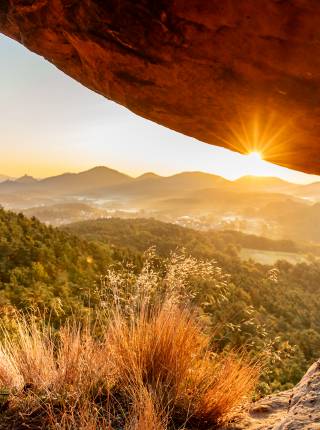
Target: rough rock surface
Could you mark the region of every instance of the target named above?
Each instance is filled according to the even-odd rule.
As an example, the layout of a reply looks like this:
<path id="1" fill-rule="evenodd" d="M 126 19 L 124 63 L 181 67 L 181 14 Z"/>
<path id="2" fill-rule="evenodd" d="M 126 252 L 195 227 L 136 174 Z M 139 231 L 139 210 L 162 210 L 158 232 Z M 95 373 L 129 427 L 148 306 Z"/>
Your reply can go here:
<path id="1" fill-rule="evenodd" d="M 257 430 L 316 430 L 320 430 L 320 359 L 309 370 L 298 385 L 294 389 L 272 396 L 267 397 L 259 401 L 252 406 L 248 415 L 238 423 L 236 429 Z"/>
<path id="2" fill-rule="evenodd" d="M 254 150 L 262 151 L 265 159 L 303 171 L 320 174 L 320 0 L 92 0 L 0 0 L 0 31 L 25 45 L 31 50 L 45 57 L 59 68 L 89 88 L 123 105 L 142 116 L 208 143 L 222 146 L 245 153 Z"/>

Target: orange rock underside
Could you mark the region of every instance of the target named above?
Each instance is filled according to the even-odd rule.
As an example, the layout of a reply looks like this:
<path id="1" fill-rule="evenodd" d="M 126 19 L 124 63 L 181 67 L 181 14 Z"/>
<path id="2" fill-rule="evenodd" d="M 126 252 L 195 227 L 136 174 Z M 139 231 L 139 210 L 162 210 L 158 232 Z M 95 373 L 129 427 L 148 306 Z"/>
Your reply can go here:
<path id="1" fill-rule="evenodd" d="M 306 172 L 320 174 L 320 4 L 319 0 L 90 0 L 0 0 L 0 31 L 44 57 L 85 86 L 123 105 L 139 115 L 205 142 L 245 153 L 255 150 L 262 151 L 265 160 Z"/>

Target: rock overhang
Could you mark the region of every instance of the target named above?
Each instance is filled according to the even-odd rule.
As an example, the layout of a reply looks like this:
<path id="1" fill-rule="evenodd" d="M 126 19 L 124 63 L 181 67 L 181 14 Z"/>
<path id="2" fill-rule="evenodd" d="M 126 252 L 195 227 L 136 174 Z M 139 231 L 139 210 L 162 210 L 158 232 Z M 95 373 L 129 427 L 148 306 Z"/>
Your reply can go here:
<path id="1" fill-rule="evenodd" d="M 320 4 L 318 0 L 224 0 L 119 0 L 0 0 L 0 31 L 47 59 L 63 71 L 87 87 L 124 106 L 141 116 L 210 144 L 221 146 L 243 153 L 261 151 L 265 159 L 280 165 L 309 173 L 320 174 Z"/>

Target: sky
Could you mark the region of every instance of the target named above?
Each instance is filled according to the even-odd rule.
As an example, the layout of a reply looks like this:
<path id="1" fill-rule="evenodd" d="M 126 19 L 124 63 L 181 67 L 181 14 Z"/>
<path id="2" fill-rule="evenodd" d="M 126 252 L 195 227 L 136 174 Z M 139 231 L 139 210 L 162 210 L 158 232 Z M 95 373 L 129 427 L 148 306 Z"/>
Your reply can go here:
<path id="1" fill-rule="evenodd" d="M 159 174 L 168 175 L 183 171 L 202 171 L 220 175 L 230 179 L 235 179 L 244 175 L 276 176 L 292 182 L 307 183 L 319 180 L 319 177 L 304 174 L 266 163 L 256 155 L 244 156 L 227 150 L 203 143 L 139 117 L 122 107 L 96 94 L 70 78 L 42 58 L 32 53 L 17 43 L 0 34 L 0 174 L 16 177 L 28 174 L 37 177 L 45 177 L 66 172 L 77 172 L 97 166 L 104 165 L 135 176 L 152 171 Z"/>

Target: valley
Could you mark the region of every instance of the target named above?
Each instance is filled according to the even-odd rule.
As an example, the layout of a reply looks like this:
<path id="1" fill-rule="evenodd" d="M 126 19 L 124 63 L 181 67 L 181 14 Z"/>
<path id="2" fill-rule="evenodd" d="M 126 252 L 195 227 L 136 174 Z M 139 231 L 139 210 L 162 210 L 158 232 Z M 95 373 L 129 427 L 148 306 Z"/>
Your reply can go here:
<path id="1" fill-rule="evenodd" d="M 151 173 L 147 173 L 135 178 L 106 167 L 96 167 L 76 174 L 70 173 L 38 180 L 27 176 L 14 180 L 5 180 L 0 183 L 0 203 L 4 208 L 22 212 L 29 216 L 35 216 L 45 223 L 57 226 L 79 221 L 101 218 L 152 218 L 199 230 L 233 230 L 271 238 L 276 240 L 291 239 L 308 243 L 320 243 L 320 228 L 317 221 L 320 215 L 320 182 L 307 185 L 293 184 L 277 178 L 259 177 L 243 177 L 232 182 L 218 176 L 200 172 L 184 172 L 172 176 L 164 177 Z"/>

